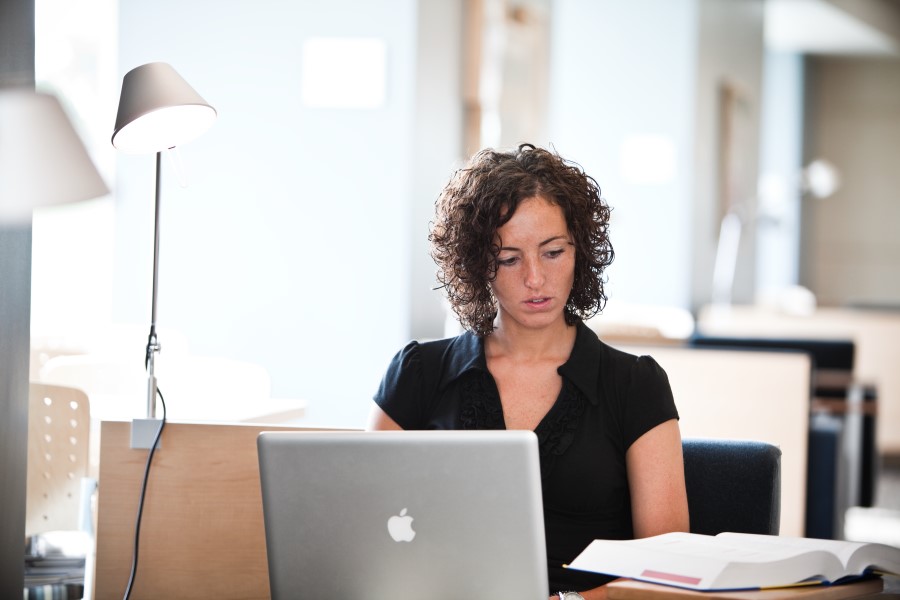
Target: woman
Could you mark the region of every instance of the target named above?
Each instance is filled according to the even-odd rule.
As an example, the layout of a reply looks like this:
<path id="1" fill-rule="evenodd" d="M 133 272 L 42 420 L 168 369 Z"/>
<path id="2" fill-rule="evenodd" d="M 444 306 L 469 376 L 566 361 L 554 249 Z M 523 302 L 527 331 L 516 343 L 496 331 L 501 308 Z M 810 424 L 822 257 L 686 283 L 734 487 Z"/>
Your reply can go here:
<path id="1" fill-rule="evenodd" d="M 551 594 L 577 589 L 586 600 L 604 598 L 607 577 L 562 568 L 595 538 L 626 539 L 689 529 L 677 411 L 666 375 L 653 358 L 632 356 L 607 346 L 581 321 L 599 312 L 605 302 L 603 271 L 615 256 L 607 235 L 610 212 L 595 180 L 554 153 L 525 144 L 512 153 L 483 150 L 453 176 L 438 198 L 430 239 L 439 277 L 453 308 L 467 332 L 455 338 L 425 343 L 411 342 L 394 357 L 377 392 L 370 424 L 371 429 L 527 429 L 536 432 L 539 442 Z"/>

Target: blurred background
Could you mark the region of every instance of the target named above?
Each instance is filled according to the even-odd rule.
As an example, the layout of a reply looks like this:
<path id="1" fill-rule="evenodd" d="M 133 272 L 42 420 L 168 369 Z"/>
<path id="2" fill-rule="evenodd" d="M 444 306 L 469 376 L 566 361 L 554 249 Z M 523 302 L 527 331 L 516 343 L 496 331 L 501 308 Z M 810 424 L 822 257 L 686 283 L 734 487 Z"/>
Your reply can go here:
<path id="1" fill-rule="evenodd" d="M 425 240 L 434 200 L 450 173 L 479 147 L 510 147 L 525 141 L 554 148 L 593 174 L 614 210 L 611 231 L 617 259 L 608 272 L 611 317 L 619 305 L 674 307 L 696 317 L 709 303 L 774 303 L 807 312 L 813 306 L 900 305 L 900 254 L 897 152 L 900 136 L 900 5 L 888 0 L 845 1 L 807 0 L 452 0 L 160 2 L 36 0 L 35 72 L 39 88 L 59 94 L 113 193 L 96 201 L 36 212 L 33 231 L 32 336 L 58 351 L 93 344 L 132 324 L 142 335 L 150 315 L 154 157 L 117 154 L 110 142 L 123 73 L 146 62 L 168 61 L 219 113 L 209 133 L 178 149 L 187 187 L 180 186 L 171 161 L 163 161 L 159 299 L 161 359 L 187 346 L 189 353 L 255 363 L 268 371 L 272 397 L 305 399 L 308 418 L 320 424 L 361 425 L 385 364 L 408 339 L 444 336 L 447 316 Z M 731 212 L 741 224 L 721 240 L 722 219 Z M 135 366 L 142 367 L 143 343 L 133 345 Z"/>
<path id="2" fill-rule="evenodd" d="M 554 148 L 595 176 L 614 211 L 611 232 L 617 258 L 608 272 L 610 308 L 635 304 L 674 308 L 696 317 L 709 303 L 767 303 L 807 312 L 813 306 L 900 306 L 900 254 L 897 149 L 900 139 L 900 6 L 892 0 L 377 0 L 215 1 L 35 0 L 37 87 L 59 94 L 113 193 L 94 202 L 37 211 L 33 231 L 32 337 L 56 352 L 82 347 L 124 325 L 143 331 L 149 318 L 153 226 L 153 157 L 121 155 L 110 144 L 122 76 L 147 61 L 168 61 L 219 113 L 209 133 L 178 149 L 188 187 L 181 187 L 169 160 L 163 162 L 158 325 L 164 361 L 168 347 L 262 365 L 270 376 L 272 397 L 305 399 L 307 417 L 319 424 L 361 425 L 386 362 L 408 339 L 444 336 L 448 318 L 427 251 L 427 233 L 434 200 L 449 175 L 476 149 L 529 142 Z M 737 215 L 738 228 L 721 228 L 725 214 Z M 133 361 L 140 368 L 144 344 L 135 343 Z"/>
<path id="3" fill-rule="evenodd" d="M 900 1 L 891 0 L 256 0 L 19 0 L 0 4 L 0 84 L 30 83 L 31 59 L 37 88 L 58 96 L 111 192 L 96 200 L 35 210 L 30 228 L 0 224 L 0 326 L 30 322 L 0 347 L 0 385 L 21 377 L 9 398 L 25 396 L 17 349 L 30 343 L 30 382 L 79 388 L 89 397 L 94 468 L 99 420 L 143 417 L 147 398 L 144 358 L 151 311 L 155 157 L 120 153 L 110 144 L 123 76 L 138 65 L 169 62 L 219 114 L 208 133 L 162 156 L 158 315 L 160 384 L 171 418 L 362 428 L 386 364 L 409 339 L 440 338 L 458 331 L 437 286 L 426 240 L 434 202 L 449 175 L 480 147 L 511 148 L 524 141 L 547 147 L 578 163 L 598 181 L 613 211 L 610 231 L 617 258 L 607 273 L 609 305 L 588 324 L 608 342 L 655 355 L 670 375 L 686 434 L 768 438 L 783 448 L 785 460 L 784 531 L 900 542 L 900 201 Z M 731 348 L 764 337 L 766 349 L 801 350 L 800 357 L 694 353 L 700 340 Z M 11 431 L 24 421 L 24 401 L 3 407 Z M 34 7 L 34 52 L 19 36 Z M 820 468 L 831 487 L 819 494 L 813 471 Z M 850 519 L 858 508 L 890 510 L 860 518 Z"/>

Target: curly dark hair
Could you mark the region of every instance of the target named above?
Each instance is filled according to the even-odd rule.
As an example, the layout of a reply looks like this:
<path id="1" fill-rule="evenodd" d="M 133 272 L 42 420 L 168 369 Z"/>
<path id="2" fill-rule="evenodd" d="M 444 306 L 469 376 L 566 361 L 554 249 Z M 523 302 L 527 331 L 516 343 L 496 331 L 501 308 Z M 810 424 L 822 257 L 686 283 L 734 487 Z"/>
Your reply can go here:
<path id="1" fill-rule="evenodd" d="M 614 260 L 614 252 L 608 237 L 608 227 L 611 209 L 602 197 L 599 185 L 578 164 L 565 160 L 557 154 L 528 144 L 522 144 L 514 151 L 507 152 L 485 149 L 474 155 L 466 166 L 456 171 L 437 199 L 430 235 L 431 255 L 438 267 L 437 277 L 462 325 L 480 336 L 490 335 L 498 308 L 490 284 L 497 276 L 499 248 L 495 238 L 497 230 L 512 218 L 521 201 L 539 196 L 561 207 L 575 247 L 575 264 L 574 283 L 565 308 L 565 320 L 570 325 L 599 313 L 606 303 L 604 270 Z"/>

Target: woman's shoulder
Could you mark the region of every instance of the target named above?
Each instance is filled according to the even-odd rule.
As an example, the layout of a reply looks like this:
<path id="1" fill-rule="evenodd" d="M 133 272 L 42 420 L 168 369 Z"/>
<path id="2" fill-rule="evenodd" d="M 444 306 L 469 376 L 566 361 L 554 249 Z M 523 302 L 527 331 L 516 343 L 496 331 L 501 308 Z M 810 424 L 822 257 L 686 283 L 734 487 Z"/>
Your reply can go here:
<path id="1" fill-rule="evenodd" d="M 610 371 L 627 375 L 632 375 L 636 372 L 662 372 L 662 369 L 653 357 L 647 354 L 638 354 L 631 351 L 613 346 L 599 338 L 597 334 L 582 322 L 580 326 L 579 337 L 585 337 L 580 345 L 583 351 L 590 354 L 597 359 L 603 370 Z"/>
<path id="2" fill-rule="evenodd" d="M 453 337 L 436 339 L 416 340 L 409 341 L 395 356 L 392 362 L 395 366 L 419 369 L 423 368 L 440 370 L 447 365 L 461 365 L 468 364 L 477 359 L 481 353 L 480 339 L 469 331 L 464 333 Z"/>
<path id="3" fill-rule="evenodd" d="M 575 345 L 573 352 L 574 355 L 586 355 L 598 360 L 602 363 L 607 362 L 626 364 L 631 364 L 639 357 L 631 353 L 615 347 L 602 340 L 595 331 L 582 321 L 578 326 Z"/>
<path id="4" fill-rule="evenodd" d="M 374 399 L 398 424 L 407 429 L 421 427 L 425 414 L 429 414 L 431 403 L 436 400 L 439 391 L 462 374 L 484 361 L 479 338 L 469 333 L 455 337 L 422 341 L 414 340 L 407 343 L 394 357 L 386 371 Z"/>
<path id="5" fill-rule="evenodd" d="M 417 357 L 422 363 L 425 370 L 431 372 L 439 380 L 442 387 L 465 372 L 484 363 L 483 345 L 479 337 L 469 331 L 453 337 L 419 342 L 416 349 Z"/>
<path id="6" fill-rule="evenodd" d="M 469 356 L 480 352 L 480 341 L 478 337 L 468 331 L 455 336 L 444 338 L 423 340 L 412 342 L 407 346 L 415 349 L 414 351 L 421 355 L 448 358 L 459 355 Z"/>

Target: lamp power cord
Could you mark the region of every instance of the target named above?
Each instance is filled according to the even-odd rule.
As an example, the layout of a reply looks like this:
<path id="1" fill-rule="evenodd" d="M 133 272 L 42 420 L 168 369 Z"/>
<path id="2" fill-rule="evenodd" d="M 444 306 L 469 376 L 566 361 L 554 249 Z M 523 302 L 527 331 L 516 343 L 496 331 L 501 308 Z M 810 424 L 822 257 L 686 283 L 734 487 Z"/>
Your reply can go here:
<path id="1" fill-rule="evenodd" d="M 160 424 L 152 445 L 149 451 L 142 480 L 135 526 L 133 552 L 130 576 L 124 593 L 123 600 L 129 600 L 136 577 L 138 567 L 140 534 L 143 510 L 150 470 L 153 458 L 166 423 L 166 404 L 162 393 L 157 386 L 156 392 L 162 407 L 162 416 Z M 150 353 L 159 348 L 156 342 L 155 328 L 151 328 L 150 339 L 147 350 L 147 360 L 145 360 L 145 368 L 149 360 Z"/>

